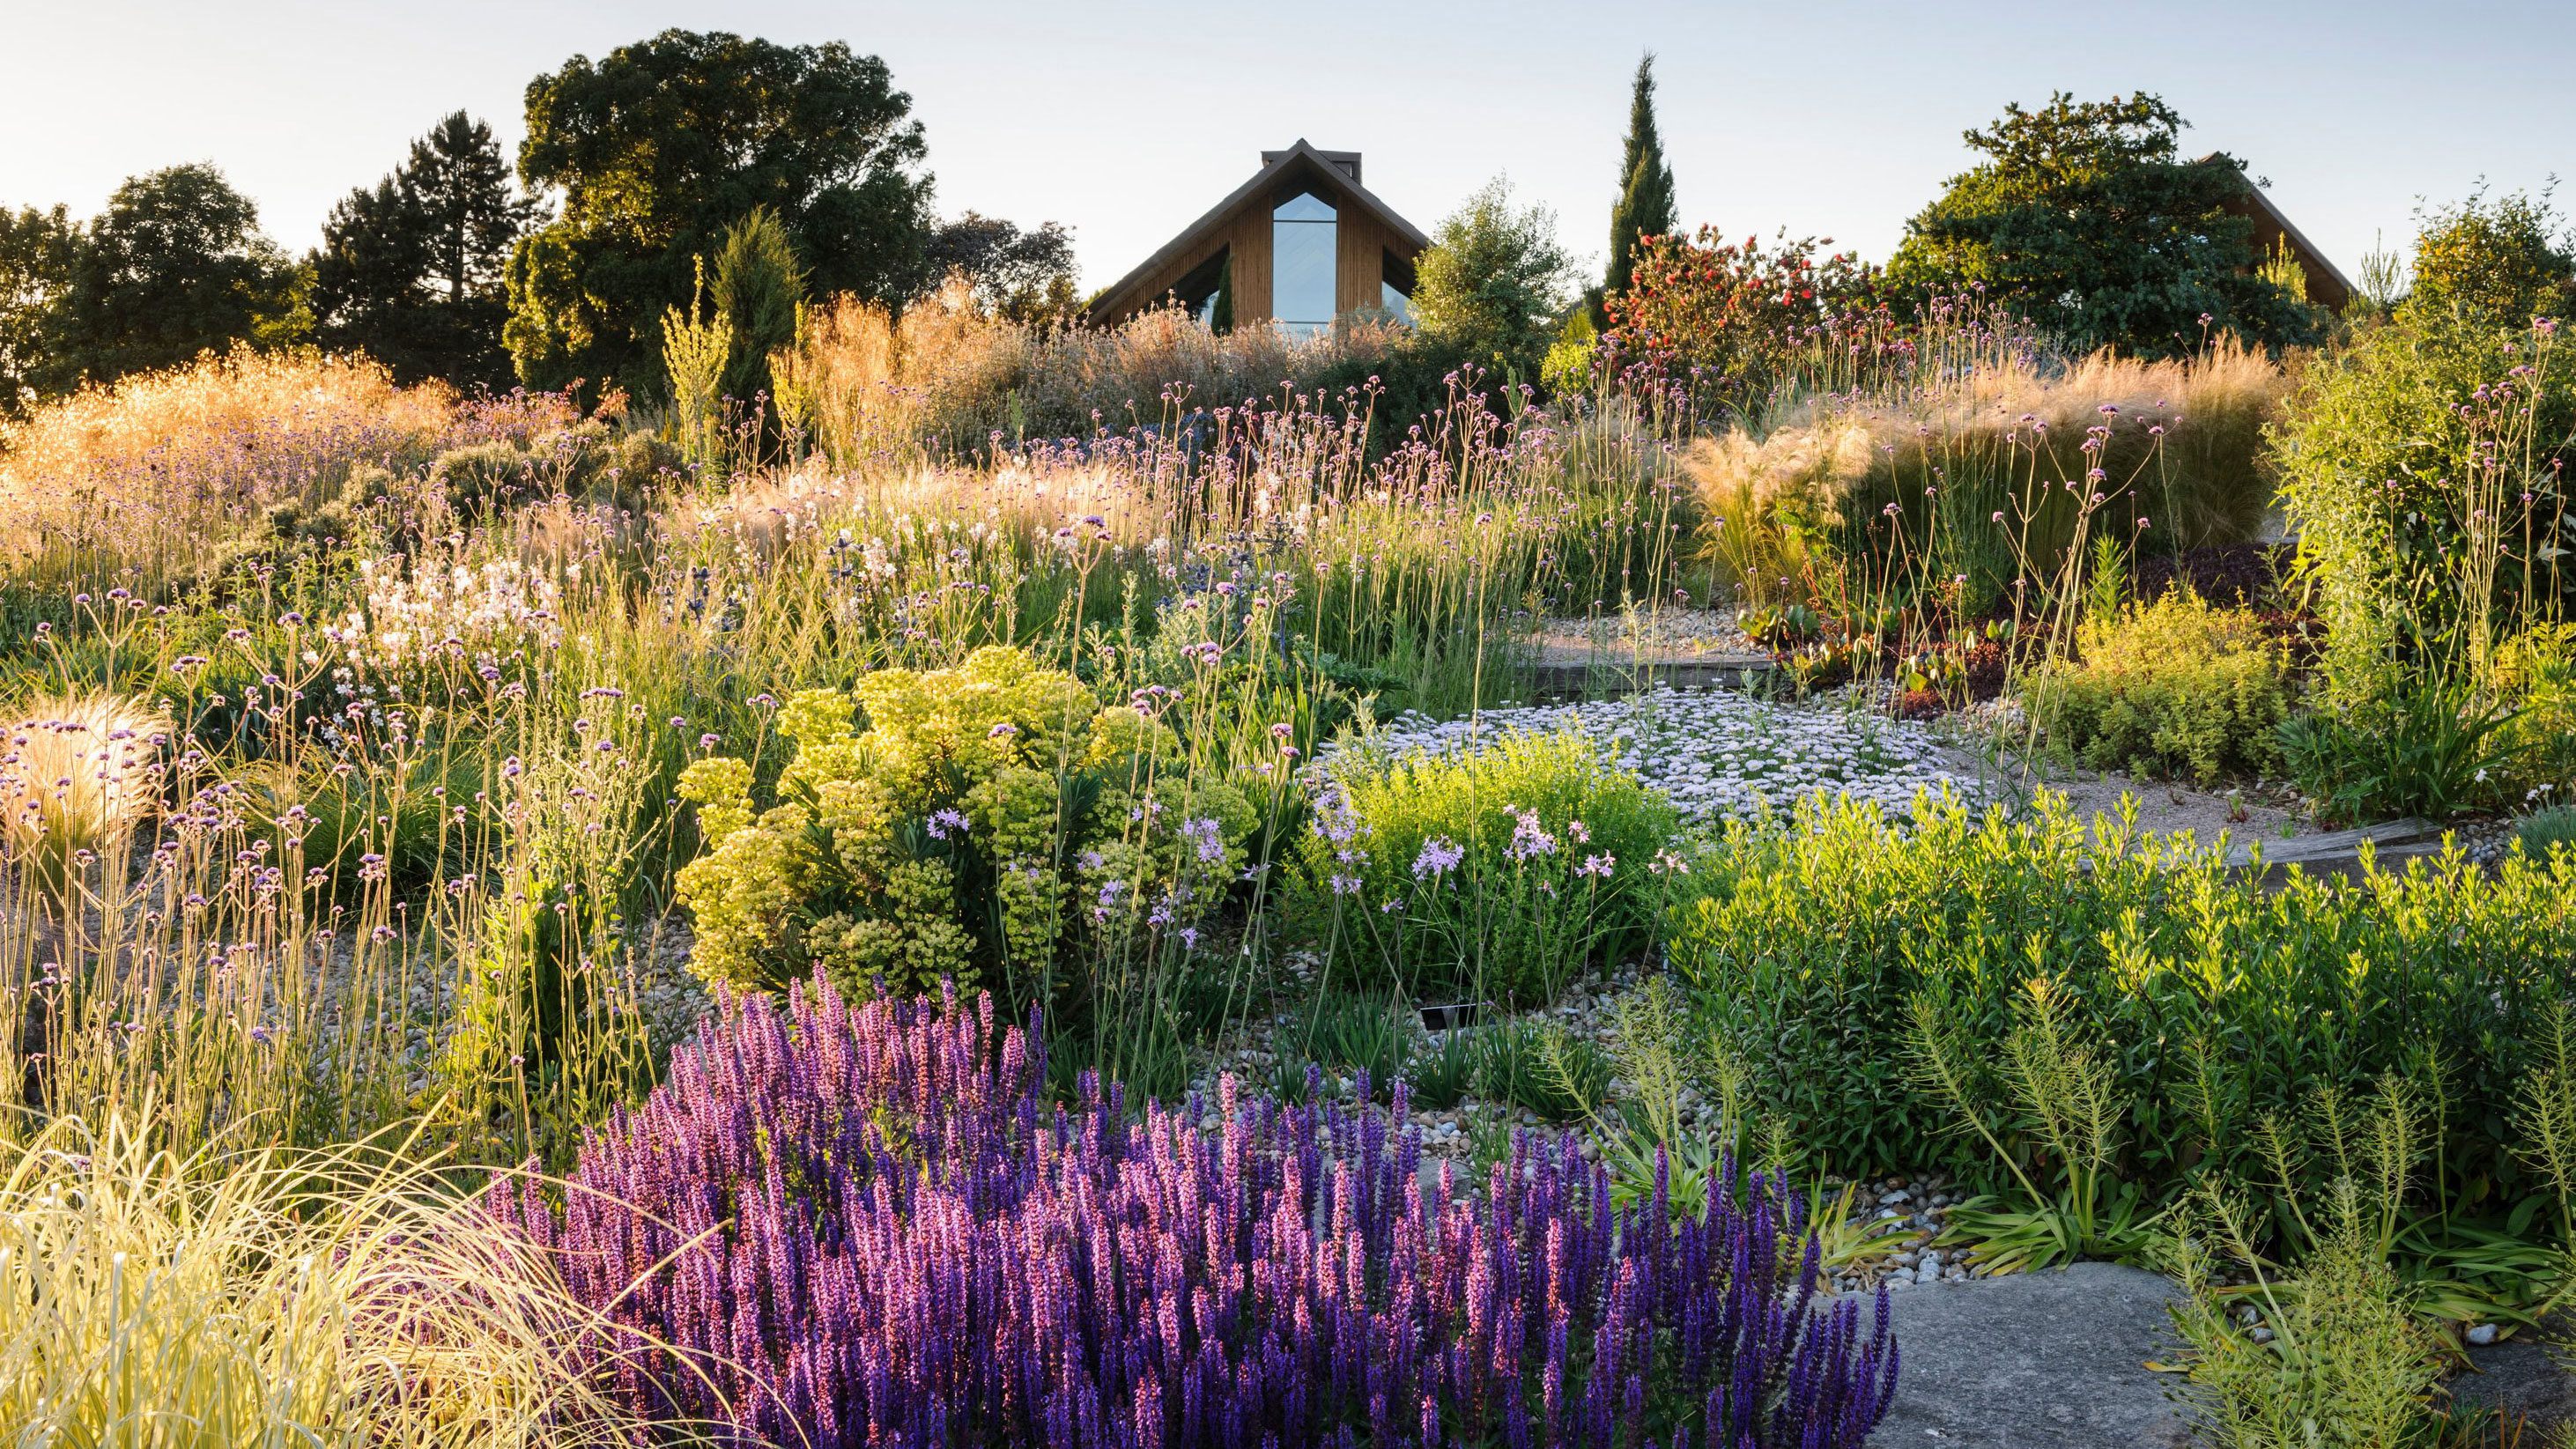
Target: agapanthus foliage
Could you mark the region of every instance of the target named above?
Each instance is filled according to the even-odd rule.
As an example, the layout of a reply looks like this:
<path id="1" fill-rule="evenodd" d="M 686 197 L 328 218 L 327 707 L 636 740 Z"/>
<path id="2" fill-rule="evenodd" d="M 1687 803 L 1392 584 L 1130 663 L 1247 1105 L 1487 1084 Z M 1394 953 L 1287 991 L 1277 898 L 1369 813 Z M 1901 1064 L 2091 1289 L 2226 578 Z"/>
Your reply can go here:
<path id="1" fill-rule="evenodd" d="M 881 1449 L 936 1445 L 1125 1449 L 1492 1445 L 1857 1448 L 1891 1402 L 1898 1365 L 1883 1298 L 1866 1332 L 1857 1301 L 1817 1302 L 1818 1249 L 1784 1180 L 1722 1169 L 1703 1209 L 1676 1213 L 1662 1191 L 1635 1211 L 1613 1211 L 1605 1172 L 1531 1133 L 1479 1184 L 1422 1172 L 1418 1141 L 1369 1108 L 1242 1101 L 1226 1083 L 1215 1129 L 1202 1131 L 1204 1103 L 1131 1115 L 1122 1093 L 1087 1078 L 1077 1105 L 1043 1104 L 1044 1049 L 1034 1031 L 997 1030 L 992 1003 L 851 1002 L 821 980 L 781 1008 L 761 994 L 732 1001 L 674 1061 L 667 1085 L 593 1135 L 560 1205 L 530 1184 L 495 1189 L 494 1210 L 557 1254 L 576 1293 L 672 1351 L 618 1367 L 630 1401 L 655 1417 L 723 1421 L 745 1442 Z"/>
<path id="2" fill-rule="evenodd" d="M 778 987 L 819 967 L 850 989 L 882 979 L 901 992 L 1002 967 L 1023 983 L 1038 978 L 1066 935 L 1196 937 L 1195 924 L 1239 875 L 1258 815 L 1242 790 L 1191 766 L 1177 733 L 1142 707 L 1102 705 L 1074 675 L 1040 667 L 1022 650 L 984 647 L 953 670 L 878 670 L 857 685 L 858 727 L 850 697 L 830 689 L 798 693 L 780 711 L 777 729 L 797 747 L 766 810 L 752 804 L 753 765 L 720 756 L 694 762 L 680 777 L 680 795 L 697 804 L 707 854 L 678 872 L 677 885 L 697 924 L 694 966 L 712 979 L 740 986 Z"/>

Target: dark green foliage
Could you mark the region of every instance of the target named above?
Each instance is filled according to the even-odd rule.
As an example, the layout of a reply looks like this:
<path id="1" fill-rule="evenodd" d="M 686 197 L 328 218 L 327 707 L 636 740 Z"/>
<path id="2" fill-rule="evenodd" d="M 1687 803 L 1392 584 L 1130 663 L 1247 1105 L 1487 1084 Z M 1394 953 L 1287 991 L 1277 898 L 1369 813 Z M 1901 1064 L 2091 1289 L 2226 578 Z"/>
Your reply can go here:
<path id="1" fill-rule="evenodd" d="M 2519 327 L 2539 315 L 2565 317 L 2576 311 L 2576 235 L 2563 230 L 2545 193 L 2537 202 L 2518 193 L 2489 204 L 2481 194 L 2426 218 L 2416 240 L 2412 289 L 2401 310 L 2412 316 L 2455 315 L 2493 327 Z"/>
<path id="2" fill-rule="evenodd" d="M 2539 1013 L 2576 990 L 2576 857 L 2508 862 L 2492 877 L 2457 856 L 2351 882 L 2296 874 L 2279 890 L 2126 831 L 2117 821 L 2099 844 L 2052 799 L 2021 821 L 1943 803 L 1905 822 L 1884 821 L 1869 806 L 1807 806 L 1787 828 L 1735 828 L 1689 879 L 1709 894 L 1676 912 L 1673 956 L 1761 1102 L 1779 1112 L 1814 1166 L 1855 1174 L 1932 1165 L 1992 1184 L 2004 1173 L 1910 1072 L 1918 997 L 1982 1072 L 1999 1065 L 2029 980 L 2045 975 L 2112 1072 L 2123 1178 L 2166 1200 L 2196 1171 L 2221 1167 L 2240 1182 L 2264 1181 L 2253 1129 L 2269 1113 L 2295 1126 L 2329 1090 L 2357 1100 L 2386 1072 L 2411 1078 L 2449 1104 L 2438 1182 L 2459 1210 L 2496 1213 L 2533 1189 L 2510 1145 L 2514 1086 L 2540 1062 Z M 2328 1165 L 2301 1187 L 2323 1193 Z"/>
<path id="3" fill-rule="evenodd" d="M 1543 1027 L 1518 1017 L 1475 1032 L 1474 1039 L 1476 1055 L 1475 1090 L 1483 1099 L 1532 1112 L 1546 1121 L 1560 1124 L 1584 1120 L 1606 1095 L 1611 1072 L 1608 1061 L 1586 1039 L 1567 1037 L 1557 1044 L 1558 1062 L 1550 1064 Z"/>
<path id="4" fill-rule="evenodd" d="M 512 314 L 505 333 L 521 379 L 534 388 L 613 380 L 645 395 L 661 391 L 660 322 L 667 308 L 689 302 L 695 258 L 715 253 L 726 227 L 763 205 L 783 223 L 813 292 L 900 302 L 918 291 L 925 268 L 930 181 L 914 172 L 926 154 L 921 129 L 881 59 L 854 54 L 844 43 L 790 47 L 720 32 L 671 30 L 592 61 L 580 55 L 529 85 L 520 171 L 525 184 L 562 192 L 562 217 L 522 240 L 508 269 Z"/>
<path id="5" fill-rule="evenodd" d="M 1413 1045 L 1412 1008 L 1399 996 L 1331 992 L 1320 994 L 1294 1025 L 1295 1036 L 1289 1046 L 1317 1064 L 1349 1080 L 1366 1071 L 1374 1094 L 1385 1095 L 1403 1073 Z"/>
<path id="6" fill-rule="evenodd" d="M 408 160 L 372 188 L 357 188 L 335 206 L 313 259 L 315 336 L 327 348 L 364 350 L 408 384 L 435 377 L 466 387 L 508 388 L 513 374 L 501 334 L 509 312 L 505 273 L 512 249 L 539 214 L 533 200 L 512 195 L 507 167 L 488 126 L 458 111 L 411 144 Z"/>
<path id="7" fill-rule="evenodd" d="M 563 495 L 579 501 L 634 506 L 647 489 L 684 473 L 685 464 L 676 447 L 649 433 L 614 434 L 604 422 L 593 420 L 519 444 L 503 439 L 449 450 L 436 457 L 429 469 L 430 486 L 459 518 L 477 519 L 510 504 Z"/>
<path id="8" fill-rule="evenodd" d="M 1020 322 L 1070 321 L 1081 306 L 1073 288 L 1076 271 L 1070 233 L 1060 223 L 1048 222 L 1028 231 L 1005 219 L 986 217 L 972 211 L 938 226 L 929 238 L 927 280 L 934 287 L 953 275 L 965 279 L 979 306 L 992 316 Z"/>
<path id="9" fill-rule="evenodd" d="M 2036 112 L 2012 103 L 1994 126 L 1965 133 L 1965 140 L 1988 159 L 1948 181 L 1946 192 L 1912 220 L 1888 271 L 1892 282 L 1929 290 L 1977 287 L 2078 351 L 2108 346 L 2151 356 L 2189 355 L 2210 335 L 2231 330 L 2265 346 L 2310 343 L 2320 335 L 2321 316 L 2253 271 L 2259 260 L 2250 222 L 2226 210 L 2252 183 L 2232 157 L 2180 160 L 2181 117 L 2160 99 L 2145 93 L 2082 104 L 2062 92 Z"/>
<path id="10" fill-rule="evenodd" d="M 1353 399 L 1370 409 L 1368 448 L 1373 459 L 1402 444 L 1415 426 L 1431 427 L 1437 413 L 1473 393 L 1483 392 L 1493 399 L 1492 410 L 1507 413 L 1509 405 L 1500 398 L 1501 382 L 1471 362 L 1464 347 L 1453 338 L 1416 333 L 1397 333 L 1385 351 L 1373 358 L 1354 358 L 1323 370 L 1314 385 L 1319 394 L 1339 400 Z M 1230 294 L 1220 291 L 1219 307 L 1230 305 Z"/>
<path id="11" fill-rule="evenodd" d="M 761 205 L 727 229 L 716 261 L 711 292 L 714 307 L 732 320 L 732 341 L 722 387 L 722 395 L 746 402 L 771 391 L 769 355 L 795 341 L 799 305 L 803 300 L 804 275 L 786 230 L 774 212 Z"/>
<path id="12" fill-rule="evenodd" d="M 1661 148 L 1654 107 L 1653 55 L 1649 51 L 1640 61 L 1633 84 L 1631 118 L 1620 174 L 1621 193 L 1613 208 L 1610 230 L 1610 249 L 1603 291 L 1610 296 L 1626 291 L 1630 283 L 1633 251 L 1639 237 L 1667 234 L 1675 229 L 1677 214 L 1673 174 Z"/>
<path id="13" fill-rule="evenodd" d="M 1464 1029 L 1445 1031 L 1430 1050 L 1415 1056 L 1406 1077 L 1412 1088 L 1412 1100 L 1418 1107 L 1443 1112 L 1455 1106 L 1474 1089 L 1479 1063 L 1476 1038 Z"/>
<path id="14" fill-rule="evenodd" d="M 0 421 L 23 416 L 38 399 L 37 383 L 61 322 L 59 307 L 69 286 L 73 260 L 81 240 L 80 230 L 60 204 L 48 211 L 26 206 L 14 214 L 0 208 Z"/>
<path id="15" fill-rule="evenodd" d="M 2417 673 L 2396 677 L 2384 692 L 2344 708 L 2322 710 L 2283 721 L 2279 729 L 2281 752 L 2304 793 L 2317 802 L 2321 817 L 2337 823 L 2361 823 L 2412 816 L 2439 821 L 2497 802 L 2519 753 L 2507 729 L 2514 717 L 2512 708 L 2482 699 L 2472 689 Z"/>
<path id="16" fill-rule="evenodd" d="M 42 391 L 66 392 L 84 380 L 104 383 L 136 371 L 175 366 L 244 341 L 270 345 L 296 342 L 309 321 L 301 308 L 297 269 L 258 228 L 256 208 L 210 164 L 180 165 L 130 179 L 119 187 L 73 251 L 54 350 L 37 371 Z"/>

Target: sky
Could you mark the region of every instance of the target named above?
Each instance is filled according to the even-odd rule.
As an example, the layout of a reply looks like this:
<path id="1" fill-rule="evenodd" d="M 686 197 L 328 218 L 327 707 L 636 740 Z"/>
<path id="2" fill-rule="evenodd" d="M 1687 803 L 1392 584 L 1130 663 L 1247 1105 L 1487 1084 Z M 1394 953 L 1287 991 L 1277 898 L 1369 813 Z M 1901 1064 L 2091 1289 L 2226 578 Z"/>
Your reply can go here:
<path id="1" fill-rule="evenodd" d="M 1673 3 L 1369 0 L 1233 6 L 1144 0 L 677 3 L 457 0 L 397 5 L 364 0 L 0 0 L 0 206 L 63 203 L 91 215 L 125 176 L 185 161 L 214 161 L 257 203 L 267 232 L 297 252 L 312 246 L 334 201 L 384 175 L 439 116 L 461 107 L 489 121 L 514 157 L 530 78 L 670 27 L 736 31 L 790 44 L 841 40 L 884 59 L 925 125 L 938 208 L 1071 226 L 1087 288 L 1112 282 L 1295 138 L 1364 154 L 1368 187 L 1425 230 L 1493 175 L 1507 174 L 1517 200 L 1551 206 L 1567 244 L 1598 267 L 1639 53 L 1656 52 L 1660 117 L 1685 225 L 1713 224 L 1734 238 L 1786 228 L 1883 261 L 1913 214 L 1971 160 L 1960 132 L 2062 88 L 2086 99 L 2150 89 L 2189 120 L 2188 151 L 2227 150 L 2271 182 L 2272 200 L 2349 275 L 2375 243 L 2402 251 L 2417 205 L 2540 187 L 2576 164 L 2576 31 L 2565 0 L 2504 0 L 2470 8 L 2364 0 L 2219 4 Z"/>

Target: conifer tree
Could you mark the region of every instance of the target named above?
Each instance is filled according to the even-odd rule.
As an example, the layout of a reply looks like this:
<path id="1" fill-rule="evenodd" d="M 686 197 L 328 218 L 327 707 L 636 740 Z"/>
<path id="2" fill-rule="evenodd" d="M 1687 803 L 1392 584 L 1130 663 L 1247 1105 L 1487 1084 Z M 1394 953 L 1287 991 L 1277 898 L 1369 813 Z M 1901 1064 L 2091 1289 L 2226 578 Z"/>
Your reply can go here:
<path id="1" fill-rule="evenodd" d="M 1635 246 L 1640 236 L 1670 233 L 1676 224 L 1675 182 L 1661 146 L 1654 109 L 1653 53 L 1648 51 L 1641 60 L 1634 79 L 1630 127 L 1621 172 L 1621 194 L 1613 209 L 1608 267 L 1603 290 L 1608 296 L 1624 292 L 1630 284 Z"/>
<path id="2" fill-rule="evenodd" d="M 488 127 L 460 111 L 447 116 L 426 136 L 412 143 L 408 160 L 374 187 L 355 190 L 335 207 L 313 260 L 317 332 L 325 346 L 361 348 L 386 364 L 405 382 L 436 376 L 463 385 L 508 386 L 512 368 L 500 335 L 509 312 L 504 270 L 517 239 L 537 218 L 534 202 L 512 194 L 507 166 Z"/>

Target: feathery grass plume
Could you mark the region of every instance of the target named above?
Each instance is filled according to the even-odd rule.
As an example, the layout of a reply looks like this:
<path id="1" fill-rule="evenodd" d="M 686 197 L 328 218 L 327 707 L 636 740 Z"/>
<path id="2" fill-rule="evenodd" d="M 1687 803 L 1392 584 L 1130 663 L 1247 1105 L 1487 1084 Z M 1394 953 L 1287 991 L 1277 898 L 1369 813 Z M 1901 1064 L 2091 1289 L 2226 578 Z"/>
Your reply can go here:
<path id="1" fill-rule="evenodd" d="M 278 506 L 320 504 L 339 495 L 354 469 L 383 468 L 399 473 L 423 466 L 445 449 L 495 441 L 519 442 L 575 423 L 579 411 L 562 395 L 526 393 L 464 401 L 442 383 L 400 388 L 383 367 L 365 359 L 304 352 L 253 353 L 245 349 L 169 370 L 128 377 L 51 402 L 0 435 L 0 562 L 25 581 L 157 591 L 166 580 L 191 578 L 210 551 L 257 530 Z"/>
<path id="2" fill-rule="evenodd" d="M 0 1147 L 0 1420 L 25 1442 L 53 1444 L 175 1444 L 315 1449 L 503 1449 L 631 1443 L 632 1422 L 609 1399 L 606 1367 L 624 1362 L 635 1337 L 569 1298 L 546 1259 L 513 1237 L 479 1230 L 426 1165 L 398 1166 L 410 1144 L 359 1143 L 324 1153 L 174 1153 L 150 1145 L 152 1132 L 113 1118 L 94 1135 L 74 1119 L 58 1119 L 28 1142 Z"/>
<path id="3" fill-rule="evenodd" d="M 2152 517 L 2150 537 L 2169 549 L 2255 537 L 2272 490 L 2261 459 L 2263 427 L 2289 385 L 2288 375 L 2261 353 L 2224 338 L 2190 360 L 2146 361 L 2104 353 L 2062 362 L 1998 327 L 1962 319 L 1937 330 L 1993 337 L 1981 346 L 1932 337 L 1920 345 L 1941 362 L 1841 391 L 1815 386 L 1787 395 L 1747 429 L 1696 441 L 1683 459 L 1704 498 L 1703 554 L 1751 599 L 1808 598 L 1818 574 L 1849 552 L 1888 547 L 1883 520 L 1891 504 L 1920 547 L 1947 548 L 1945 558 L 1924 564 L 1945 578 L 1965 564 L 1980 589 L 2049 573 L 2076 538 L 2076 505 L 2060 482 L 2084 479 L 2122 505 L 2114 517 Z"/>
<path id="4" fill-rule="evenodd" d="M 161 754 L 174 728 L 166 717 L 118 695 L 92 693 L 33 699 L 8 713 L 15 719 L 0 738 L 0 850 L 31 891 L 69 913 L 77 906 L 63 897 L 87 857 L 120 859 L 136 828 L 160 806 Z"/>

